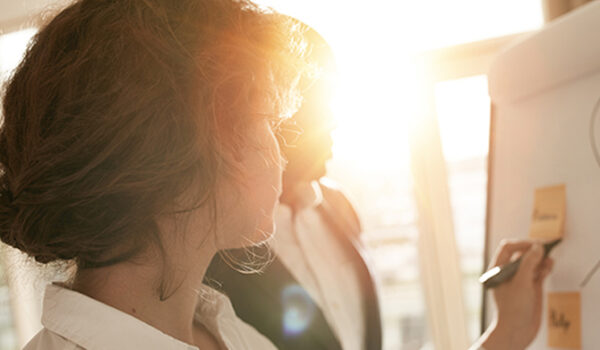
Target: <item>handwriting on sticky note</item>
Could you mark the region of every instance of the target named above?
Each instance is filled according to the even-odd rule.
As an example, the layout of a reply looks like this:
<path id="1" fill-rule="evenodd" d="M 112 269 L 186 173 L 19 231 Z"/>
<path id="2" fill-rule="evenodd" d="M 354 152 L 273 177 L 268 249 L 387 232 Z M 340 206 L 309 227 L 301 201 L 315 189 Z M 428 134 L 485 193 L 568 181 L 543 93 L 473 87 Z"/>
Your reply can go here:
<path id="1" fill-rule="evenodd" d="M 566 318 L 564 313 L 556 310 L 555 309 L 551 309 L 550 311 L 549 309 L 550 315 L 550 326 L 555 328 L 559 328 L 564 330 L 564 333 L 567 333 L 571 322 Z"/>
<path id="2" fill-rule="evenodd" d="M 579 292 L 568 292 L 564 293 L 549 293 L 547 299 L 548 307 L 547 311 L 548 343 L 548 347 L 553 347 L 571 349 L 581 349 L 581 300 Z"/>
<path id="3" fill-rule="evenodd" d="M 563 236 L 565 219 L 566 197 L 566 186 L 564 184 L 536 189 L 535 193 L 534 206 L 529 234 L 530 238 L 549 239 L 561 238 Z"/>

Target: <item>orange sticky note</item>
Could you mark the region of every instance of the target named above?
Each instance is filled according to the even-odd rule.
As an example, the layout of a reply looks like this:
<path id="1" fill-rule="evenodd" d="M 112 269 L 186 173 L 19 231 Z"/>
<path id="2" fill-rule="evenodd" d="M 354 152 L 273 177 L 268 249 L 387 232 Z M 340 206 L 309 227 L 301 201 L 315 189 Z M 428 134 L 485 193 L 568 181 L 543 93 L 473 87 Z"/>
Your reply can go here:
<path id="1" fill-rule="evenodd" d="M 563 236 L 564 228 L 566 204 L 566 188 L 564 184 L 554 186 L 541 188 L 535 191 L 534 207 L 532 215 L 532 219 L 530 228 L 529 237 L 544 240 L 561 238 Z"/>
<path id="2" fill-rule="evenodd" d="M 548 335 L 548 346 L 552 347 L 570 349 L 581 349 L 581 300 L 579 292 L 568 292 L 564 293 L 549 293 L 547 298 L 548 306 L 547 313 Z"/>

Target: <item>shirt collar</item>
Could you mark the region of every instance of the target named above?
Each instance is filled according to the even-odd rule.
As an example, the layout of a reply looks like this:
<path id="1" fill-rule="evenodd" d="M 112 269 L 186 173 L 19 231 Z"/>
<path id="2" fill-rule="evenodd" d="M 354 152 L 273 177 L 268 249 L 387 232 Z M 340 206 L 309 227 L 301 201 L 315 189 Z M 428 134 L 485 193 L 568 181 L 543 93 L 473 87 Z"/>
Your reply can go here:
<path id="1" fill-rule="evenodd" d="M 295 185 L 292 190 L 293 192 L 294 203 L 293 206 L 296 211 L 314 208 L 318 206 L 323 200 L 323 196 L 318 181 L 311 181 L 309 182 L 301 182 Z"/>
<path id="2" fill-rule="evenodd" d="M 225 295 L 203 284 L 200 290 L 199 298 L 201 299 L 197 306 L 195 316 L 195 321 L 202 324 L 221 342 L 229 349 L 242 349 L 236 342 L 241 337 L 236 334 L 237 328 L 231 325 L 237 317 L 230 301 Z"/>
<path id="3" fill-rule="evenodd" d="M 198 350 L 198 348 L 176 339 L 134 317 L 82 294 L 56 284 L 49 284 L 46 289 L 43 305 L 42 323 L 47 329 L 60 335 L 89 350 L 126 349 L 163 349 L 186 350 Z"/>

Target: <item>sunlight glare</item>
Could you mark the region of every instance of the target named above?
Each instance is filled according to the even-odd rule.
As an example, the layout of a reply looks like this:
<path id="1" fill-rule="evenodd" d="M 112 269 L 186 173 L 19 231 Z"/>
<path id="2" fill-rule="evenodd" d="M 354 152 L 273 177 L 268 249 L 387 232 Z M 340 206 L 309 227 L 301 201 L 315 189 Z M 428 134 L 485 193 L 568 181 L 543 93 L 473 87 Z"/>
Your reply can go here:
<path id="1" fill-rule="evenodd" d="M 437 83 L 435 90 L 436 106 L 442 144 L 445 159 L 449 162 L 464 160 L 487 156 L 489 139 L 488 135 L 485 131 L 489 130 L 490 99 L 487 93 L 487 80 L 484 75 Z"/>
<path id="2" fill-rule="evenodd" d="M 409 156 L 406 135 L 410 119 L 418 116 L 415 105 L 418 99 L 417 76 L 412 59 L 417 53 L 425 50 L 519 32 L 537 29 L 544 23 L 540 0 L 457 0 L 452 2 L 441 0 L 399 1 L 375 0 L 370 1 L 272 0 L 263 0 L 259 2 L 300 19 L 320 32 L 331 45 L 337 60 L 339 76 L 338 88 L 332 106 L 338 127 L 334 134 L 334 161 L 357 162 L 368 168 L 384 171 L 394 167 L 407 167 Z"/>

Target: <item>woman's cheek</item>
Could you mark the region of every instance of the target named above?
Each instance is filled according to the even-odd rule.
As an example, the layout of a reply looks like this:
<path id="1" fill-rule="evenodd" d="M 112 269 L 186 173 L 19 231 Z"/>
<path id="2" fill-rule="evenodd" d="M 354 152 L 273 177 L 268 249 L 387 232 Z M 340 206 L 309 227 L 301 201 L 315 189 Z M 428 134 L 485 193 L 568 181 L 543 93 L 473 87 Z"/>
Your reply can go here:
<path id="1" fill-rule="evenodd" d="M 251 192 L 248 196 L 257 200 L 254 205 L 256 209 L 257 221 L 255 233 L 259 235 L 258 240 L 264 240 L 274 232 L 274 215 L 280 194 L 281 196 L 283 163 L 278 144 L 269 124 L 266 122 L 259 127 L 256 134 L 258 138 L 257 143 L 260 145 L 257 154 L 261 160 L 256 159 L 255 165 L 255 181 L 250 185 Z"/>
<path id="2" fill-rule="evenodd" d="M 282 160 L 276 139 L 267 121 L 261 121 L 249 130 L 248 144 L 240 158 L 241 172 L 242 177 L 237 198 L 232 205 L 235 209 L 233 215 L 238 220 L 237 227 L 232 234 L 239 236 L 229 238 L 230 246 L 241 247 L 259 243 L 269 238 L 274 233 L 274 216 L 282 186 Z"/>

